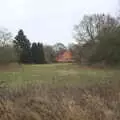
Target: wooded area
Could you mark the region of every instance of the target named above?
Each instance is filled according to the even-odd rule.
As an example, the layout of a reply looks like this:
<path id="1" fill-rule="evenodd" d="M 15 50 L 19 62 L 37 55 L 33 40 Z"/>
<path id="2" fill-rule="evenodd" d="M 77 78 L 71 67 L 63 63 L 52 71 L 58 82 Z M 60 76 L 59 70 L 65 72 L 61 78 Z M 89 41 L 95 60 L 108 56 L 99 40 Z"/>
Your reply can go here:
<path id="1" fill-rule="evenodd" d="M 5 29 L 0 30 L 0 45 L 1 43 L 0 50 L 0 63 L 2 64 L 8 62 L 17 62 L 27 64 L 39 64 L 52 63 L 57 62 L 56 59 L 62 52 L 66 51 L 70 51 L 72 54 L 72 59 L 74 59 L 74 63 L 75 62 L 86 65 L 95 65 L 93 64 L 106 66 L 109 65 L 119 65 L 120 61 L 120 22 L 119 17 L 114 17 L 110 15 L 100 14 L 93 14 L 89 15 L 85 15 L 81 21 L 76 25 L 75 25 L 73 30 L 74 36 L 73 36 L 77 43 L 75 44 L 72 43 L 67 46 L 66 46 L 62 43 L 57 43 L 54 45 L 44 45 L 41 43 L 37 43 L 35 42 L 31 43 L 30 41 L 24 33 L 22 29 L 18 31 L 18 35 L 14 38 L 13 39 L 12 34 Z"/>

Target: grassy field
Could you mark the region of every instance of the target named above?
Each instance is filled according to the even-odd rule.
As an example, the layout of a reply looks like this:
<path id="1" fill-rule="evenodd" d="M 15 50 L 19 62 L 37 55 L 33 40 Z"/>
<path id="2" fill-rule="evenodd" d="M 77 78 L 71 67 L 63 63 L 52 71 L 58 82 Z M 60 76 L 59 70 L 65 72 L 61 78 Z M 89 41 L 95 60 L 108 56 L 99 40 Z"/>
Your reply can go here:
<path id="1" fill-rule="evenodd" d="M 101 69 L 85 67 L 71 64 L 50 64 L 46 65 L 23 65 L 18 68 L 12 67 L 8 69 L 0 69 L 0 86 L 1 84 L 0 91 L 0 120 L 120 120 L 120 73 L 119 69 Z"/>
<path id="2" fill-rule="evenodd" d="M 23 65 L 18 69 L 12 69 L 12 67 L 10 71 L 10 69 L 2 71 L 0 71 L 0 80 L 11 86 L 16 86 L 28 84 L 37 83 L 37 82 L 44 83 L 59 85 L 77 85 L 83 87 L 88 85 L 106 83 L 114 80 L 115 81 L 119 79 L 120 79 L 120 74 L 119 70 L 97 69 L 93 68 L 83 67 L 75 65 L 69 64 L 50 64 L 46 65 Z"/>

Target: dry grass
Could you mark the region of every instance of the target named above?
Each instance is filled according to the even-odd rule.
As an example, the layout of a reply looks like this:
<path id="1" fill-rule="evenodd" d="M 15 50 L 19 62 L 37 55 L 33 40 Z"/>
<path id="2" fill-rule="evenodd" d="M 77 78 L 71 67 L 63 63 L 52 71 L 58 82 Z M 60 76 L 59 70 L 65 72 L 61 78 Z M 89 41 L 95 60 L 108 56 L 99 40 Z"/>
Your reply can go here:
<path id="1" fill-rule="evenodd" d="M 7 71 L 11 72 L 10 71 L 14 72 L 15 71 L 19 71 L 21 67 L 22 66 L 17 63 L 13 63 L 9 64 L 10 63 L 6 64 L 0 64 L 0 72 L 5 72 L 5 71 L 9 72 Z"/>
<path id="2" fill-rule="evenodd" d="M 2 93 L 0 100 L 0 120 L 119 120 L 120 118 L 120 89 L 113 89 L 111 85 L 97 86 L 93 86 L 88 88 L 70 87 L 65 87 L 54 88 L 49 85 L 29 85 L 24 88 L 18 89 L 16 90 L 14 89 L 8 92 L 7 89 L 4 93 L 4 96 Z"/>

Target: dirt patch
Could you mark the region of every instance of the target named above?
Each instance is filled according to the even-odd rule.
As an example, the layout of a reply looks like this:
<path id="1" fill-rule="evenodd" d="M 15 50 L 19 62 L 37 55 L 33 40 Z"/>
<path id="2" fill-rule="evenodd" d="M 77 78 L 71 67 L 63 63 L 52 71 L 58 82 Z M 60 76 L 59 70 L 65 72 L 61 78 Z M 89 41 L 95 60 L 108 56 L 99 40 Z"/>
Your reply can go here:
<path id="1" fill-rule="evenodd" d="M 0 71 L 2 71 L 5 72 L 3 71 L 8 72 L 12 72 L 19 71 L 20 70 L 22 66 L 16 63 L 12 63 L 10 64 L 1 64 L 0 67 Z"/>

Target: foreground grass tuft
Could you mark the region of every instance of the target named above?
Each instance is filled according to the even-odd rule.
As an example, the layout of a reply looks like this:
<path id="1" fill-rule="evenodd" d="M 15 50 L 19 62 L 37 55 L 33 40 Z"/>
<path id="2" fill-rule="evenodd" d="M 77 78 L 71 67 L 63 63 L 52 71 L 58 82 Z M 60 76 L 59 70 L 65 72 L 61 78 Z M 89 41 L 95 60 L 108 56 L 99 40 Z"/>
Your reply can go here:
<path id="1" fill-rule="evenodd" d="M 48 85 L 35 85 L 33 86 L 27 86 L 27 88 L 22 88 L 17 91 L 13 91 L 5 96 L 1 96 L 0 103 L 0 120 L 114 120 L 119 120 L 120 118 L 120 100 L 119 91 L 114 89 L 110 86 L 93 86 L 93 88 L 87 88 L 85 89 L 77 87 L 66 87 L 54 88 Z"/>

